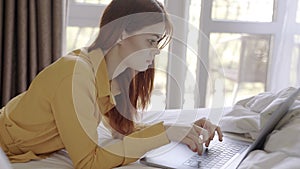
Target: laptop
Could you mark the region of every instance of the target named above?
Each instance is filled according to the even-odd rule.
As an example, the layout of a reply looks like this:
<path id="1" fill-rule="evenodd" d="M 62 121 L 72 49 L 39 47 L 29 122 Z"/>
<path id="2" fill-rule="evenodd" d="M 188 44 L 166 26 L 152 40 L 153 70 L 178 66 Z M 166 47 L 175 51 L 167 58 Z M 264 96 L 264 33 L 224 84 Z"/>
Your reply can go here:
<path id="1" fill-rule="evenodd" d="M 202 155 L 200 156 L 196 153 L 191 151 L 186 145 L 180 143 L 172 142 L 169 144 L 154 150 L 140 160 L 140 163 L 150 166 L 154 167 L 170 169 L 175 168 L 185 169 L 206 168 L 216 168 L 220 169 L 227 168 L 237 168 L 240 164 L 247 156 L 251 151 L 258 149 L 262 149 L 266 140 L 268 136 L 274 129 L 279 122 L 287 113 L 290 107 L 294 102 L 297 97 L 300 93 L 300 88 L 296 89 L 298 90 L 293 91 L 291 95 L 283 102 L 279 105 L 277 109 L 273 112 L 269 120 L 261 130 L 256 140 L 253 143 L 249 140 L 236 137 L 229 137 L 229 135 L 225 135 L 222 142 L 219 142 L 217 138 L 213 140 L 208 148 L 204 148 Z"/>

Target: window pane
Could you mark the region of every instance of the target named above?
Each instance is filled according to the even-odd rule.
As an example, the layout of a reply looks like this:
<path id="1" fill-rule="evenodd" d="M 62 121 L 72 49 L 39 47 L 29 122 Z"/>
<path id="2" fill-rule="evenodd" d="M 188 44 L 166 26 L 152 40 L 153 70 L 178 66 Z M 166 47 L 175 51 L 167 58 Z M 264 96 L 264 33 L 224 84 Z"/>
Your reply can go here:
<path id="1" fill-rule="evenodd" d="M 273 18 L 274 4 L 274 0 L 213 0 L 212 19 L 215 20 L 224 20 L 241 21 L 262 22 L 272 22 Z"/>
<path id="2" fill-rule="evenodd" d="M 67 52 L 69 52 L 75 49 L 85 47 L 89 45 L 92 41 L 92 38 L 96 36 L 99 29 L 100 28 L 94 27 L 78 27 L 68 26 L 67 29 Z"/>
<path id="3" fill-rule="evenodd" d="M 198 29 L 199 29 L 200 16 L 201 10 L 201 1 L 199 0 L 191 0 L 190 6 L 189 9 L 189 24 L 192 24 L 189 26 L 192 26 Z"/>
<path id="4" fill-rule="evenodd" d="M 200 31 L 199 28 L 200 15 L 201 5 L 201 1 L 199 0 L 191 0 L 190 6 L 189 9 L 189 27 L 188 40 L 186 56 L 186 67 L 187 69 L 185 81 L 185 85 L 184 101 L 183 108 L 186 109 L 190 109 L 194 108 L 195 104 L 195 96 L 196 76 L 197 60 L 198 56 L 197 54 L 198 50 L 198 40 Z"/>
<path id="5" fill-rule="evenodd" d="M 105 4 L 105 5 L 109 4 L 112 0 L 73 0 L 77 3 L 81 3 L 94 4 Z M 164 4 L 164 0 L 157 0 L 160 2 Z"/>
<path id="6" fill-rule="evenodd" d="M 232 105 L 232 103 L 236 101 L 259 93 L 265 91 L 265 86 L 267 75 L 267 68 L 269 57 L 270 41 L 271 35 L 260 35 L 238 34 L 216 33 L 210 34 L 210 40 L 214 49 L 210 49 L 210 57 L 209 55 L 210 63 L 210 72 L 214 78 L 225 78 L 225 101 L 227 105 Z M 207 100 L 210 101 L 210 93 L 207 93 Z M 219 61 L 222 65 L 222 67 L 217 66 Z"/>
<path id="7" fill-rule="evenodd" d="M 76 3 L 80 3 L 95 4 L 105 4 L 105 5 L 109 4 L 112 0 L 75 0 Z"/>
<path id="8" fill-rule="evenodd" d="M 155 72 L 154 87 L 153 92 L 151 98 L 151 103 L 148 109 L 149 110 L 164 110 L 166 106 L 166 89 L 167 77 L 168 73 L 167 72 L 168 54 L 168 50 L 169 46 L 166 46 L 160 53 L 160 54 L 155 57 Z"/>
<path id="9" fill-rule="evenodd" d="M 294 46 L 293 50 L 291 63 L 290 76 L 290 80 L 291 86 L 297 86 L 295 85 L 300 84 L 300 79 L 297 75 L 297 72 L 300 72 L 300 35 L 295 35 L 294 38 Z"/>
<path id="10" fill-rule="evenodd" d="M 196 77 L 197 58 L 199 57 L 194 49 L 187 48 L 186 63 L 186 67 L 187 71 L 186 73 L 185 82 L 184 87 L 185 85 L 184 101 L 183 108 L 186 109 L 190 109 L 194 108 L 195 104 L 195 88 L 197 84 Z"/>
<path id="11" fill-rule="evenodd" d="M 300 23 L 300 1 L 298 0 L 297 11 L 296 18 L 296 22 L 299 23 Z"/>

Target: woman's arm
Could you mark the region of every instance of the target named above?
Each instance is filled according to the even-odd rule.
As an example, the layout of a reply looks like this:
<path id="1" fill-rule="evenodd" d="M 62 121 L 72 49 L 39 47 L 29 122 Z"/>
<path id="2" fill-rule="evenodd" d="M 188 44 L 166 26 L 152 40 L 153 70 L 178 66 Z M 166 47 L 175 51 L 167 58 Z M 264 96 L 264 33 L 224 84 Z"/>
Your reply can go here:
<path id="1" fill-rule="evenodd" d="M 56 91 L 55 97 L 52 101 L 52 108 L 59 134 L 73 162 L 74 167 L 78 169 L 83 169 L 98 168 L 96 169 L 112 168 L 118 166 L 127 164 L 135 161 L 145 153 L 150 150 L 168 143 L 169 141 L 165 132 L 164 126 L 160 123 L 149 127 L 125 137 L 121 141 L 113 143 L 104 147 L 100 147 L 98 144 L 98 137 L 97 132 L 98 120 L 94 115 L 96 111 L 95 105 L 96 103 L 95 98 L 94 79 L 88 76 L 85 74 L 77 74 L 73 76 L 66 77 Z"/>

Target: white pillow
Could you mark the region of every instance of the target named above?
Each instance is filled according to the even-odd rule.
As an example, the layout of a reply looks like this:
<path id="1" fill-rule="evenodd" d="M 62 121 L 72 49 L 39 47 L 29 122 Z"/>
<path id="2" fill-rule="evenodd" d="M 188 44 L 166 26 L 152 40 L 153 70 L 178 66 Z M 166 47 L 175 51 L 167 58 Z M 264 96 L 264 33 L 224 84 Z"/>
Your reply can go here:
<path id="1" fill-rule="evenodd" d="M 0 159 L 1 169 L 12 169 L 12 168 L 9 161 L 8 160 L 8 159 L 5 154 L 1 148 L 0 146 Z"/>

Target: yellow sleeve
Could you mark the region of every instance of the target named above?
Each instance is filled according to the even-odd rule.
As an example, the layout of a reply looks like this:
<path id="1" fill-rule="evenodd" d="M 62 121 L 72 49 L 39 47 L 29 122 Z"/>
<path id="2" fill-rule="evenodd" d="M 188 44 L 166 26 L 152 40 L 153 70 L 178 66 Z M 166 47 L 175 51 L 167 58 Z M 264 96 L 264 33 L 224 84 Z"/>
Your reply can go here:
<path id="1" fill-rule="evenodd" d="M 145 128 L 139 131 L 133 133 L 125 137 L 124 137 L 123 141 L 124 151 L 125 158 L 123 164 L 128 164 L 135 161 L 145 154 L 147 152 L 153 149 L 169 143 L 170 142 L 166 134 L 163 122 L 161 122 Z"/>
<path id="2" fill-rule="evenodd" d="M 169 142 L 168 138 L 167 138 L 163 124 L 159 123 L 132 134 L 126 137 L 121 141 L 102 147 L 98 146 L 97 141 L 98 140 L 97 129 L 98 121 L 94 114 L 96 110 L 95 105 L 96 103 L 95 98 L 94 79 L 86 74 L 78 74 L 71 76 L 65 78 L 55 92 L 55 96 L 51 102 L 52 109 L 55 120 L 60 136 L 65 147 L 69 154 L 75 168 L 78 169 L 102 169 L 111 168 L 129 163 L 135 161 L 145 153 L 150 150 L 163 145 Z"/>

